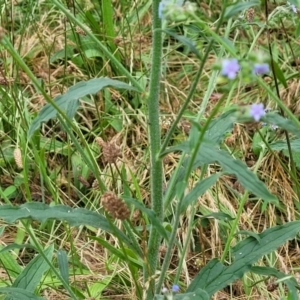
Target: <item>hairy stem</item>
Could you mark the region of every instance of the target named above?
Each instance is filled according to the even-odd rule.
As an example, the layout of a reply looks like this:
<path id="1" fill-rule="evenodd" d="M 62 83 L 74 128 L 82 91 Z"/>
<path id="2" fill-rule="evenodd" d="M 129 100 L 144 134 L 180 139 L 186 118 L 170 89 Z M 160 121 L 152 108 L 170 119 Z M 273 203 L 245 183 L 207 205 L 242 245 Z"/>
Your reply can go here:
<path id="1" fill-rule="evenodd" d="M 150 88 L 148 102 L 149 139 L 151 158 L 151 169 L 150 173 L 151 197 L 152 209 L 160 221 L 163 221 L 163 212 L 162 189 L 163 175 L 162 164 L 162 160 L 158 155 L 161 145 L 161 137 L 159 121 L 159 97 L 160 85 L 161 67 L 162 45 L 161 19 L 160 21 L 158 14 L 159 0 L 153 0 L 152 8 L 153 18 L 152 29 L 153 35 L 151 73 L 150 76 Z M 153 276 L 155 273 L 157 267 L 158 255 L 161 237 L 157 230 L 152 227 L 150 234 L 146 262 L 144 268 L 144 282 L 150 285 L 147 291 L 147 299 L 153 299 L 154 295 L 154 283 Z"/>

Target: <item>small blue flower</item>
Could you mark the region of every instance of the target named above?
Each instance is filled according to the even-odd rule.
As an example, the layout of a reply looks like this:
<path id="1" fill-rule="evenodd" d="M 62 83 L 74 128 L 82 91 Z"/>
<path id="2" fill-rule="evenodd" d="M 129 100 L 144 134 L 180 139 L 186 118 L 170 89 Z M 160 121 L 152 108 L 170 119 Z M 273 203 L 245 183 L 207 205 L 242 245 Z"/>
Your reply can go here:
<path id="1" fill-rule="evenodd" d="M 164 0 L 160 1 L 158 9 L 158 14 L 160 19 L 163 19 L 167 9 L 170 9 L 175 6 L 172 0 Z"/>
<path id="2" fill-rule="evenodd" d="M 240 70 L 240 66 L 238 62 L 238 60 L 233 58 L 234 59 L 224 59 L 222 62 L 222 66 L 221 73 L 222 75 L 227 77 L 230 79 L 235 79 L 239 70 Z"/>
<path id="3" fill-rule="evenodd" d="M 254 65 L 253 72 L 253 73 L 257 75 L 261 75 L 266 74 L 270 72 L 269 65 L 266 63 L 257 63 Z"/>
<path id="4" fill-rule="evenodd" d="M 172 291 L 176 293 L 177 291 L 178 293 L 180 289 L 178 285 L 174 284 L 172 287 Z"/>
<path id="5" fill-rule="evenodd" d="M 290 3 L 291 2 L 287 2 L 287 3 L 290 7 L 294 13 L 297 13 L 297 9 L 295 5 Z"/>
<path id="6" fill-rule="evenodd" d="M 251 105 L 249 113 L 251 117 L 254 117 L 252 118 L 256 121 L 259 121 L 261 117 L 262 117 L 266 114 L 265 113 L 264 105 L 261 103 L 257 104 L 253 104 Z"/>

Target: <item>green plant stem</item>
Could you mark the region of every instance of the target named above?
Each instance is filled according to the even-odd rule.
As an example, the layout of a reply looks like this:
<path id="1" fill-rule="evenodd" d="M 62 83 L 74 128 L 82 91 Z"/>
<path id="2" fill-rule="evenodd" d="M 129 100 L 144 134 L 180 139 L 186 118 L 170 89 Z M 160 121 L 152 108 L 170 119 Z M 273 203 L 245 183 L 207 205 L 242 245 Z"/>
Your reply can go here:
<path id="1" fill-rule="evenodd" d="M 162 42 L 161 21 L 158 15 L 159 0 L 153 0 L 152 7 L 153 20 L 152 31 L 153 37 L 152 52 L 152 56 L 149 93 L 148 104 L 149 140 L 151 160 L 150 178 L 151 194 L 151 203 L 153 211 L 161 222 L 163 221 L 163 198 L 162 193 L 163 174 L 162 159 L 158 156 L 161 145 L 161 137 L 159 119 L 159 94 L 160 88 L 161 68 L 162 46 Z M 150 280 L 150 286 L 147 292 L 146 300 L 152 300 L 154 297 L 154 292 L 155 286 L 153 276 L 155 273 L 157 267 L 159 248 L 161 240 L 161 237 L 157 230 L 153 227 L 151 229 L 148 245 L 147 262 L 144 267 L 144 283 Z"/>
<path id="2" fill-rule="evenodd" d="M 181 212 L 181 204 L 184 197 L 184 189 L 181 189 L 177 196 L 178 202 L 176 206 L 175 216 L 172 228 L 172 231 L 169 239 L 168 248 L 164 258 L 164 260 L 161 271 L 157 286 L 156 287 L 156 293 L 160 293 L 166 273 L 170 263 L 172 255 L 173 246 L 175 242 L 177 231 L 179 224 Z M 206 131 L 210 123 L 219 110 L 224 101 L 225 97 L 223 96 L 214 108 L 209 117 L 207 121 L 203 127 L 198 139 L 194 146 L 191 150 L 190 157 L 186 171 L 185 177 L 184 177 L 182 186 L 186 186 L 189 178 L 192 171 L 193 165 L 198 154 L 200 150 L 200 147 L 204 137 Z M 186 154 L 181 154 L 184 155 Z"/>
<path id="3" fill-rule="evenodd" d="M 235 220 L 234 220 L 228 237 L 225 246 L 221 259 L 222 262 L 224 262 L 229 251 L 232 240 L 236 232 L 236 228 L 238 227 L 238 223 L 240 219 L 240 217 L 244 209 L 244 206 L 246 202 L 248 199 L 248 191 L 246 191 L 242 197 L 241 201 L 240 201 L 238 210 L 236 216 Z M 254 172 L 256 173 L 259 166 L 261 162 L 264 157 L 265 153 L 265 151 L 261 151 L 255 167 Z"/>

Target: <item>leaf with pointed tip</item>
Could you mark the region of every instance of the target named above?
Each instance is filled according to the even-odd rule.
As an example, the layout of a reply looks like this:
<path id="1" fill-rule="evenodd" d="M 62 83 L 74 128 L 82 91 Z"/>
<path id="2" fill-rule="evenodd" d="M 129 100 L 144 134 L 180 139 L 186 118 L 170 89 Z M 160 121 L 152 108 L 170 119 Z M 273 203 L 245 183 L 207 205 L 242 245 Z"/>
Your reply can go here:
<path id="1" fill-rule="evenodd" d="M 216 292 L 222 289 L 234 281 L 242 277 L 244 274 L 252 269 L 252 265 L 263 256 L 275 250 L 287 241 L 295 237 L 300 230 L 300 221 L 295 221 L 270 228 L 259 234 L 258 233 L 259 239 L 249 237 L 237 244 L 232 250 L 232 252 L 234 259 L 233 263 L 229 266 L 224 265 L 216 259 L 211 260 L 198 274 L 191 283 L 186 292 L 192 292 L 199 288 L 204 290 L 211 296 Z"/>
<path id="2" fill-rule="evenodd" d="M 299 296 L 298 292 L 299 286 L 295 278 L 291 276 L 287 275 L 282 272 L 281 272 L 274 268 L 268 267 L 267 267 L 253 266 L 250 271 L 253 273 L 265 276 L 272 276 L 277 278 L 281 280 L 285 283 L 287 287 L 290 292 L 291 297 L 287 299 L 295 300 L 299 300 Z"/>
<path id="3" fill-rule="evenodd" d="M 133 250 L 131 242 L 129 238 L 119 229 L 114 225 L 109 223 L 106 218 L 102 215 L 98 213 L 82 208 L 72 208 L 68 206 L 62 205 L 50 206 L 43 203 L 37 202 L 29 202 L 31 203 L 26 203 L 19 206 L 5 205 L 0 206 L 0 219 L 2 219 L 9 223 L 12 223 L 20 219 L 24 219 L 31 218 L 43 222 L 49 219 L 59 220 L 68 222 L 72 226 L 76 226 L 87 225 L 95 228 L 99 228 L 109 233 L 113 234 L 117 234 L 123 241 L 125 243 Z"/>
<path id="4" fill-rule="evenodd" d="M 87 95 L 91 94 L 95 94 L 104 88 L 109 86 L 113 87 L 117 89 L 136 90 L 133 86 L 120 81 L 107 78 L 104 77 L 100 78 L 96 78 L 86 81 L 79 82 L 70 88 L 64 95 L 60 95 L 55 98 L 54 101 L 59 108 L 64 111 L 69 119 L 73 118 L 79 106 L 79 99 Z M 40 127 L 41 123 L 46 122 L 51 119 L 55 118 L 57 114 L 57 110 L 48 102 L 40 111 L 38 115 L 32 123 L 29 129 L 28 134 L 29 139 L 35 131 Z"/>
<path id="5" fill-rule="evenodd" d="M 10 299 L 15 300 L 45 300 L 45 298 L 43 298 L 39 297 L 34 294 L 23 289 L 11 287 L 6 287 L 4 288 L 0 288 L 0 294 L 8 296 Z"/>

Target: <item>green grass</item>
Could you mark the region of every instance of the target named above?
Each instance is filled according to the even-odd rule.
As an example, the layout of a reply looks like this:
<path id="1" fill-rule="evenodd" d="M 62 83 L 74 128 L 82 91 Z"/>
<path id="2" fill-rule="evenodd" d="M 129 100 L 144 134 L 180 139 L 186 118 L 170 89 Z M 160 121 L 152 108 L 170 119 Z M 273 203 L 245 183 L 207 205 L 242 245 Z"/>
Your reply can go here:
<path id="1" fill-rule="evenodd" d="M 214 258 L 221 260 L 226 266 L 234 262 L 233 246 L 253 235 L 253 240 L 266 229 L 299 220 L 299 171 L 297 139 L 299 126 L 298 37 L 300 22 L 287 5 L 269 6 L 269 33 L 262 27 L 266 19 L 264 7 L 255 6 L 253 22 L 247 18 L 247 12 L 243 11 L 243 19 L 237 13 L 220 25 L 219 32 L 215 33 L 222 4 L 196 1 L 198 11 L 190 21 L 180 20 L 163 22 L 164 29 L 175 30 L 177 35 L 162 34 L 163 40 L 159 97 L 161 141 L 162 146 L 156 154 L 162 158 L 164 211 L 161 222 L 150 209 L 153 202 L 149 133 L 151 122 L 148 117 L 152 51 L 152 1 L 47 1 L 29 1 L 5 2 L 1 4 L 0 87 L 0 203 L 14 206 L 0 221 L 1 250 L 0 255 L 0 288 L 20 288 L 45 299 L 145 299 L 146 290 L 156 281 L 169 289 L 174 282 L 180 286 L 180 292 L 188 291 L 193 278 Z M 290 299 L 283 281 L 276 279 L 283 274 L 299 277 L 297 249 L 298 237 L 288 242 L 282 241 L 274 252 L 265 252 L 255 266 L 275 268 L 279 273 L 267 274 L 252 270 L 214 294 L 215 299 Z M 200 181 L 223 170 L 225 161 L 199 164 L 194 168 L 190 157 L 202 158 L 192 151 L 199 146 L 204 156 L 215 155 L 204 147 L 210 127 L 219 140 L 217 145 L 231 157 L 243 161 L 264 183 L 270 192 L 278 198 L 278 204 L 268 203 L 266 199 L 242 187 L 236 175 L 225 173 L 190 201 L 191 205 L 181 213 L 179 205 Z M 255 50 L 262 50 L 270 62 L 275 61 L 275 72 L 256 80 L 244 73 L 233 82 L 219 78 L 216 64 L 224 57 L 236 57 L 241 60 L 250 59 Z M 54 99 L 78 83 L 105 76 L 116 81 L 90 95 L 87 91 L 78 104 L 65 97 L 74 107 L 74 119 Z M 274 131 L 246 118 L 242 108 L 258 102 L 286 117 L 290 122 L 273 116 L 279 128 Z M 102 203 L 104 191 L 111 191 L 130 206 L 130 217 L 126 220 L 117 220 L 106 212 Z M 148 245 L 151 223 L 159 237 L 166 235 L 159 246 L 158 267 L 152 270 Z M 221 127 L 211 127 L 216 118 L 236 109 L 234 122 L 229 118 Z M 31 130 L 45 104 L 56 117 L 46 119 Z M 107 156 L 117 149 L 120 157 L 113 163 L 107 163 L 105 148 L 109 146 Z M 278 151 L 272 143 L 284 140 L 284 151 Z M 28 209 L 36 214 L 34 218 L 23 217 Z M 133 87 L 118 88 L 119 80 Z M 289 150 L 289 141 L 296 139 L 296 144 Z M 166 273 L 159 276 L 165 260 Z M 14 299 L 23 299 L 20 295 L 16 289 Z M 175 243 L 169 248 L 171 232 Z M 97 138 L 103 138 L 104 145 L 97 144 Z M 206 49 L 211 40 L 215 40 L 210 50 Z M 195 49 L 187 47 L 191 40 Z M 182 146 L 188 155 L 181 155 Z M 70 218 L 64 208 L 72 212 Z"/>

